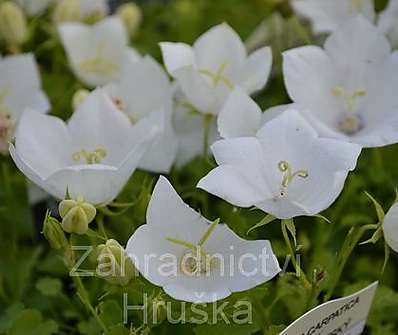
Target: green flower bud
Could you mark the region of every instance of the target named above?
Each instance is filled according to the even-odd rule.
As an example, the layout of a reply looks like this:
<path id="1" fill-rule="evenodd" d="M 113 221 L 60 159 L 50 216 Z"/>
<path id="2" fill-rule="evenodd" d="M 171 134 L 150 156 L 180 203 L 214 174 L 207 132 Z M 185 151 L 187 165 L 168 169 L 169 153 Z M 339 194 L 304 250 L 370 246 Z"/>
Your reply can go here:
<path id="1" fill-rule="evenodd" d="M 59 205 L 59 213 L 62 219 L 62 227 L 67 233 L 85 234 L 88 229 L 88 224 L 93 221 L 96 215 L 96 208 L 92 205 L 88 203 L 84 202 L 84 199 L 78 197 L 77 201 L 73 200 L 63 200 Z"/>
<path id="2" fill-rule="evenodd" d="M 43 227 L 43 234 L 50 244 L 52 248 L 57 249 L 59 249 L 64 248 L 68 246 L 68 242 L 66 238 L 60 222 L 54 218 L 49 215 L 47 215 L 44 222 Z"/>
<path id="3" fill-rule="evenodd" d="M 28 36 L 27 20 L 23 12 L 20 7 L 11 1 L 7 1 L 0 4 L 0 36 L 10 48 L 17 48 L 25 42 Z"/>
<path id="4" fill-rule="evenodd" d="M 89 95 L 90 93 L 90 91 L 85 89 L 80 89 L 74 93 L 72 100 L 72 104 L 73 110 L 76 110 L 84 101 Z"/>
<path id="5" fill-rule="evenodd" d="M 136 33 L 142 21 L 143 15 L 141 10 L 140 7 L 133 3 L 126 3 L 118 8 L 117 10 L 117 14 L 121 19 L 123 21 L 126 28 L 130 36 L 133 37 Z"/>
<path id="6" fill-rule="evenodd" d="M 73 22 L 82 20 L 81 5 L 80 0 L 63 0 L 59 2 L 58 3 L 55 8 L 53 14 L 53 19 L 54 23 L 59 24 L 66 22 Z"/>
<path id="7" fill-rule="evenodd" d="M 97 248 L 98 258 L 97 256 L 98 265 L 97 270 L 97 274 L 112 284 L 117 285 L 124 286 L 128 284 L 130 280 L 134 277 L 135 273 L 135 269 L 133 265 L 127 255 L 123 247 L 114 239 L 110 239 L 104 244 L 99 245 Z"/>

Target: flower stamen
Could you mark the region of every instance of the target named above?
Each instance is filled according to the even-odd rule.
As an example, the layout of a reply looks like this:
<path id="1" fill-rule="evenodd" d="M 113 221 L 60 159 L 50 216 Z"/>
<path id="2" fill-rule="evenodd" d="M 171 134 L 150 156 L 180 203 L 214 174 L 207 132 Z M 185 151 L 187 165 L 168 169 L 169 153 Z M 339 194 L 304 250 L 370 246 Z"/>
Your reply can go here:
<path id="1" fill-rule="evenodd" d="M 357 102 L 358 98 L 366 96 L 367 94 L 366 90 L 362 89 L 357 90 L 352 93 L 347 92 L 347 90 L 340 86 L 337 86 L 332 89 L 332 94 L 337 97 L 342 97 L 344 100 L 345 106 L 348 112 L 354 112 L 357 106 Z"/>
<path id="2" fill-rule="evenodd" d="M 104 42 L 100 42 L 97 46 L 96 53 L 96 57 L 82 61 L 79 66 L 81 70 L 86 72 L 91 73 L 107 76 L 114 74 L 119 69 L 118 65 L 111 62 L 107 60 L 104 56 L 106 45 Z"/>
<path id="3" fill-rule="evenodd" d="M 227 88 L 231 90 L 234 88 L 234 84 L 229 80 L 224 73 L 226 68 L 228 64 L 229 63 L 225 62 L 220 65 L 220 66 L 217 71 L 217 72 L 214 73 L 213 71 L 206 69 L 200 69 L 199 71 L 201 74 L 206 76 L 210 78 L 213 82 L 213 86 L 216 87 L 221 83 L 223 83 Z"/>
<path id="4" fill-rule="evenodd" d="M 91 151 L 92 152 L 83 149 L 79 151 L 72 154 L 72 159 L 76 162 L 80 162 L 82 159 L 85 160 L 86 164 L 100 164 L 105 157 L 107 156 L 107 152 L 106 149 L 102 148 L 95 149 L 97 150 Z"/>

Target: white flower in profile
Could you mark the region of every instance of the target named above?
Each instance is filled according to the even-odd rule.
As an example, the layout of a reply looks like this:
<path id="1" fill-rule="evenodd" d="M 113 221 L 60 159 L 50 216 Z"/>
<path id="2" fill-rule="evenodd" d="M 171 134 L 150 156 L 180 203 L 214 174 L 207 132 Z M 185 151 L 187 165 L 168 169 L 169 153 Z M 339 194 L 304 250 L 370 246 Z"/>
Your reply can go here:
<path id="1" fill-rule="evenodd" d="M 360 144 L 365 147 L 376 147 L 398 142 L 398 96 L 396 90 L 398 83 L 398 52 L 391 53 L 391 47 L 385 36 L 374 26 L 362 17 L 358 16 L 345 24 L 331 35 L 326 41 L 324 49 L 316 46 L 308 46 L 290 50 L 284 53 L 284 60 L 283 69 L 287 90 L 291 98 L 306 118 L 323 137 L 329 137 Z"/>
<path id="2" fill-rule="evenodd" d="M 149 119 L 154 121 L 162 131 L 139 165 L 140 168 L 154 172 L 158 172 L 169 173 L 176 156 L 178 142 L 172 124 L 172 89 L 171 84 L 167 75 L 161 66 L 151 57 L 148 56 L 136 62 L 131 62 L 125 68 L 119 81 L 110 84 L 105 87 L 105 91 L 109 94 L 118 109 L 125 113 L 128 117 L 133 125 L 137 125 L 143 120 Z"/>
<path id="3" fill-rule="evenodd" d="M 348 172 L 354 169 L 361 150 L 360 146 L 336 140 L 319 138 L 316 132 L 296 110 L 288 110 L 281 115 L 266 123 L 259 131 L 255 137 L 243 137 L 227 139 L 216 142 L 212 147 L 212 151 L 219 166 L 213 170 L 199 182 L 198 187 L 203 189 L 239 207 L 250 207 L 254 206 L 280 219 L 288 219 L 298 216 L 312 216 L 317 214 L 330 206 L 342 191 Z"/>
<path id="4" fill-rule="evenodd" d="M 389 210 L 385 215 L 382 227 L 385 241 L 389 245 L 391 249 L 398 253 L 398 203 L 395 203 Z"/>
<path id="5" fill-rule="evenodd" d="M 395 0 L 390 0 L 388 5 L 385 10 L 380 13 L 378 21 L 378 27 L 382 32 L 386 34 L 394 48 L 398 48 L 398 2 Z"/>
<path id="6" fill-rule="evenodd" d="M 33 0 L 35 1 L 29 0 L 16 0 L 16 1 L 26 12 L 29 16 L 34 16 L 42 14 L 54 1 L 55 0 Z"/>
<path id="7" fill-rule="evenodd" d="M 165 64 L 168 71 L 178 82 L 184 94 L 191 104 L 201 113 L 213 115 L 217 115 L 226 98 L 235 86 L 239 85 L 250 94 L 263 88 L 267 81 L 271 70 L 272 58 L 271 48 L 265 47 L 260 49 L 248 56 L 243 42 L 234 30 L 228 24 L 221 24 L 212 28 L 197 39 L 192 47 L 186 44 L 165 42 L 160 44 Z"/>
<path id="8" fill-rule="evenodd" d="M 343 24 L 352 18 L 360 14 L 367 18 L 372 22 L 374 22 L 376 15 L 373 0 L 291 0 L 291 4 L 296 13 L 310 20 L 315 33 L 330 33 L 336 30 Z"/>
<path id="9" fill-rule="evenodd" d="M 83 20 L 84 18 L 95 17 L 104 17 L 109 14 L 110 10 L 108 2 L 108 0 L 80 0 L 80 6 Z"/>
<path id="10" fill-rule="evenodd" d="M 47 98 L 41 87 L 41 82 L 39 73 L 33 54 L 20 54 L 22 55 L 9 56 L 4 58 L 0 58 L 0 153 L 8 153 L 8 144 L 12 139 L 18 121 L 25 108 L 31 108 L 38 112 L 43 113 L 47 112 L 49 108 L 49 103 Z"/>
<path id="11" fill-rule="evenodd" d="M 138 165 L 141 159 L 149 147 L 156 131 L 152 125 L 144 122 L 138 127 L 132 127 L 127 117 L 114 107 L 110 99 L 100 90 L 96 90 L 80 105 L 67 124 L 55 117 L 41 114 L 27 109 L 22 116 L 16 133 L 15 146 L 11 144 L 10 149 L 11 156 L 18 167 L 31 181 L 58 199 L 64 199 L 68 193 L 72 200 L 80 199 L 94 205 L 100 205 L 109 203 L 118 195 Z"/>
<path id="12" fill-rule="evenodd" d="M 212 223 L 185 204 L 167 180 L 161 176 L 155 188 L 147 210 L 147 223 L 139 227 L 130 238 L 126 248 L 126 252 L 142 275 L 152 283 L 163 288 L 166 293 L 176 299 L 196 303 L 213 302 L 224 298 L 235 292 L 244 291 L 266 282 L 278 274 L 280 270 L 277 260 L 273 253 L 270 242 L 265 240 L 251 241 L 243 240 L 224 224 L 218 224 L 218 220 Z"/>
<path id="13" fill-rule="evenodd" d="M 70 65 L 77 77 L 85 84 L 91 87 L 101 86 L 109 83 L 119 78 L 123 70 L 125 64 L 129 61 L 131 57 L 136 57 L 128 46 L 128 36 L 124 26 L 120 19 L 116 17 L 108 17 L 94 25 L 87 25 L 76 22 L 69 22 L 59 25 L 59 33 L 67 54 Z"/>
<path id="14" fill-rule="evenodd" d="M 205 120 L 202 113 L 197 112 L 195 108 L 190 104 L 188 100 L 184 95 L 178 85 L 177 83 L 173 88 L 174 94 L 173 123 L 176 134 L 178 138 L 178 147 L 176 159 L 176 166 L 181 167 L 196 157 L 203 155 L 204 151 L 205 139 L 204 124 Z M 208 137 L 207 142 L 209 145 L 215 142 L 219 137 L 217 129 L 217 121 L 213 118 L 208 125 Z"/>

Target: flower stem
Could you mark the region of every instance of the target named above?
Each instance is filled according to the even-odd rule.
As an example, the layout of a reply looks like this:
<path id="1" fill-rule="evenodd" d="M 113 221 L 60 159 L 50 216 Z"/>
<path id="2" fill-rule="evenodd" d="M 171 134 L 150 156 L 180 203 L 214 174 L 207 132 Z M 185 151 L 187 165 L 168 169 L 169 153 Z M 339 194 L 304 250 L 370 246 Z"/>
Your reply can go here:
<path id="1" fill-rule="evenodd" d="M 337 265 L 335 271 L 332 272 L 332 276 L 329 288 L 326 294 L 325 293 L 324 301 L 328 301 L 332 296 L 341 276 L 345 266 L 351 254 L 355 247 L 359 242 L 363 235 L 369 230 L 373 230 L 379 227 L 377 224 L 369 224 L 359 227 L 353 227 L 349 232 L 338 255 L 337 260 Z"/>
<path id="2" fill-rule="evenodd" d="M 282 232 L 285 242 L 287 248 L 292 261 L 292 263 L 299 277 L 303 284 L 306 289 L 311 290 L 312 285 L 311 284 L 307 278 L 304 272 L 301 268 L 299 264 L 297 262 L 295 257 L 295 253 L 288 235 L 286 224 L 286 220 L 282 220 L 282 225 L 281 223 L 282 228 Z"/>

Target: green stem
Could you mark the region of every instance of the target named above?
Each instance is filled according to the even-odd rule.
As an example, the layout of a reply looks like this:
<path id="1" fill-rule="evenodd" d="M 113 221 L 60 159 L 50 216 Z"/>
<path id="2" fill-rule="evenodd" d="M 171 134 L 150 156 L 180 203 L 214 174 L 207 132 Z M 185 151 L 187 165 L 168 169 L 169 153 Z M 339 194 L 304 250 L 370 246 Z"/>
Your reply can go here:
<path id="1" fill-rule="evenodd" d="M 310 290 L 312 286 L 310 282 L 308 280 L 304 272 L 296 261 L 294 249 L 291 244 L 286 227 L 284 220 L 282 220 L 282 225 L 281 223 L 282 228 L 282 232 L 285 242 L 287 248 L 292 261 L 292 263 L 299 277 L 303 284 L 306 289 Z"/>
<path id="2" fill-rule="evenodd" d="M 359 227 L 353 227 L 349 232 L 345 240 L 337 258 L 337 268 L 332 273 L 331 283 L 327 292 L 324 298 L 324 301 L 328 301 L 332 296 L 341 276 L 347 262 L 356 245 L 357 245 L 364 234 L 369 230 L 373 230 L 378 228 L 378 224 L 370 224 Z"/>
<path id="3" fill-rule="evenodd" d="M 72 279 L 76 287 L 77 293 L 77 294 L 84 305 L 91 313 L 98 324 L 102 329 L 104 333 L 104 334 L 108 334 L 108 329 L 99 316 L 97 312 L 91 303 L 86 289 L 79 275 L 75 276 L 72 276 Z M 68 262 L 69 268 L 70 270 L 74 267 L 75 259 L 71 241 L 70 240 L 70 253 L 66 255 Z M 72 234 L 71 236 L 71 240 L 72 240 Z"/>

